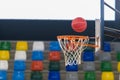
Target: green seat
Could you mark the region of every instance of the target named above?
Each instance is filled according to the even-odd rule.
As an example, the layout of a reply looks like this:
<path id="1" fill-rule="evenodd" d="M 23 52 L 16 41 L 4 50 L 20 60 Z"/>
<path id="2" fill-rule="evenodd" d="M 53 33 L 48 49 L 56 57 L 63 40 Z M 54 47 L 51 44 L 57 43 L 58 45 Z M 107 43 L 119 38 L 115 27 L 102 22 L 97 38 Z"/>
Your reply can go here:
<path id="1" fill-rule="evenodd" d="M 120 61 L 120 52 L 115 53 L 117 54 L 117 61 Z"/>
<path id="2" fill-rule="evenodd" d="M 102 61 L 101 64 L 101 71 L 112 71 L 112 65 L 110 61 Z"/>
<path id="3" fill-rule="evenodd" d="M 43 76 L 41 72 L 39 71 L 32 71 L 31 74 L 31 80 L 43 80 Z"/>
<path id="4" fill-rule="evenodd" d="M 94 71 L 87 71 L 89 72 L 85 72 L 84 76 L 84 80 L 96 80 L 96 75 Z"/>
<path id="5" fill-rule="evenodd" d="M 49 66 L 49 71 L 60 71 L 60 62 L 58 61 L 50 61 Z"/>
<path id="6" fill-rule="evenodd" d="M 10 50 L 11 48 L 11 43 L 7 41 L 3 42 L 5 41 L 1 42 L 0 43 L 0 50 Z"/>

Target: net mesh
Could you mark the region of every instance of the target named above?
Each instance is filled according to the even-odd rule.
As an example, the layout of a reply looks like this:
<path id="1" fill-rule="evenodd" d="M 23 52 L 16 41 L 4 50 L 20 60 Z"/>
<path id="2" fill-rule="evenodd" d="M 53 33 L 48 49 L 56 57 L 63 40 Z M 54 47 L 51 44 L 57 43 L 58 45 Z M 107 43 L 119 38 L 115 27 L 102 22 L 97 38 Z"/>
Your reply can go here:
<path id="1" fill-rule="evenodd" d="M 76 65 L 81 64 L 81 54 L 84 50 L 84 48 L 85 50 L 87 46 L 85 45 L 88 44 L 89 40 L 89 37 L 85 36 L 87 37 L 83 36 L 85 37 L 78 36 L 80 37 L 76 36 L 61 36 L 63 37 L 59 36 L 57 37 L 58 39 L 58 41 L 62 50 L 64 54 L 65 63 L 66 67 L 68 65 Z"/>

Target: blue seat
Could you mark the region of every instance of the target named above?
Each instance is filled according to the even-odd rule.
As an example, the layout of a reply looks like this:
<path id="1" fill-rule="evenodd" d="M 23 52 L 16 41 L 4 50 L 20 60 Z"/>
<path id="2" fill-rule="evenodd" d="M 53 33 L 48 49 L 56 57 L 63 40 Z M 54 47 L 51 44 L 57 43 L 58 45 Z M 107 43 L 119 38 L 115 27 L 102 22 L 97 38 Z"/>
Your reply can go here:
<path id="1" fill-rule="evenodd" d="M 66 71 L 78 71 L 78 65 L 67 65 L 66 67 Z"/>
<path id="2" fill-rule="evenodd" d="M 58 71 L 50 71 L 48 76 L 48 80 L 60 80 L 60 72 Z"/>
<path id="3" fill-rule="evenodd" d="M 14 71 L 13 73 L 12 80 L 25 80 L 25 76 L 24 71 Z"/>
<path id="4" fill-rule="evenodd" d="M 58 41 L 52 41 L 51 43 L 50 41 L 49 47 L 50 51 L 60 51 L 61 49 L 59 45 Z"/>
<path id="5" fill-rule="evenodd" d="M 33 51 L 32 54 L 32 60 L 43 60 L 44 58 L 43 52 L 41 51 Z"/>
<path id="6" fill-rule="evenodd" d="M 14 70 L 19 71 L 23 71 L 27 68 L 26 67 L 25 61 L 17 60 L 15 61 L 14 62 Z"/>
<path id="7" fill-rule="evenodd" d="M 86 51 L 81 54 L 83 54 L 82 59 L 84 61 L 94 61 L 94 52 L 90 51 Z"/>
<path id="8" fill-rule="evenodd" d="M 110 52 L 111 51 L 111 47 L 110 43 L 108 43 L 104 42 L 104 51 L 106 52 Z"/>
<path id="9" fill-rule="evenodd" d="M 0 70 L 0 80 L 7 80 L 7 71 L 4 71 Z"/>

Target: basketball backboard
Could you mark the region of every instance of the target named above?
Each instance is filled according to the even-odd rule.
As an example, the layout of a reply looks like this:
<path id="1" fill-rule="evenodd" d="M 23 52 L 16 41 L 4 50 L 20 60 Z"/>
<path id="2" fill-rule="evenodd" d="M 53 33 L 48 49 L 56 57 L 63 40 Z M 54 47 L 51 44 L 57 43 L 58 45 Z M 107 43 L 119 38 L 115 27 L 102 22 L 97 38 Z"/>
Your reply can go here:
<path id="1" fill-rule="evenodd" d="M 100 51 L 101 47 L 101 34 L 100 21 L 101 20 L 97 19 L 95 21 L 95 45 L 97 45 L 99 46 L 95 48 L 95 53 L 99 51 Z"/>

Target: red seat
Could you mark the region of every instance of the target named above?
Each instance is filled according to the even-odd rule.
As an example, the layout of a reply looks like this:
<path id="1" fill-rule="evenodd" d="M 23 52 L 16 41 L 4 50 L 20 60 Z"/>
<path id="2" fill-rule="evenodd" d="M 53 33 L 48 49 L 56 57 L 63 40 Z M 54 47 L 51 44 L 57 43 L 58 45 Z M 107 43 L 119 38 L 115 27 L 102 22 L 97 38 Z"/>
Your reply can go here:
<path id="1" fill-rule="evenodd" d="M 31 70 L 36 71 L 42 71 L 43 69 L 43 62 L 41 61 L 32 61 L 31 66 Z"/>
<path id="2" fill-rule="evenodd" d="M 59 61 L 61 59 L 60 52 L 58 51 L 51 51 L 49 54 L 49 60 L 52 61 Z"/>

